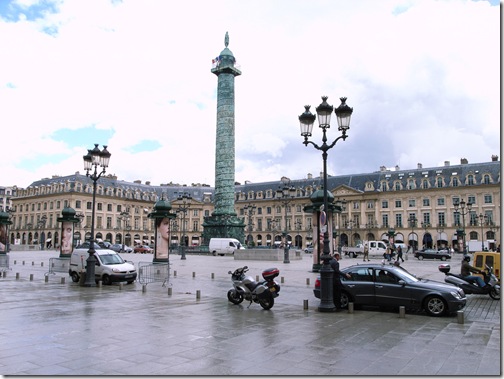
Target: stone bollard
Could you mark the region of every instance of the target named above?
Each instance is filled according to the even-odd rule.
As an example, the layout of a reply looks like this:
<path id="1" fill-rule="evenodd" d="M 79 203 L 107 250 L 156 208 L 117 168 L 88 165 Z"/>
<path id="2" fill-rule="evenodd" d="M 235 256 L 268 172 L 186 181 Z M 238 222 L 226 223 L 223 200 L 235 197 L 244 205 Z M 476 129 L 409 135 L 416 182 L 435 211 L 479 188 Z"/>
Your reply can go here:
<path id="1" fill-rule="evenodd" d="M 399 317 L 401 318 L 405 318 L 405 306 L 400 306 L 399 309 Z"/>
<path id="2" fill-rule="evenodd" d="M 16 279 L 19 279 L 20 277 L 20 273 L 16 273 Z"/>
<path id="3" fill-rule="evenodd" d="M 30 279 L 28 280 L 33 281 L 34 275 L 32 274 L 30 274 Z"/>
<path id="4" fill-rule="evenodd" d="M 99 280 L 98 283 L 98 287 L 101 288 L 102 288 L 102 280 Z"/>
<path id="5" fill-rule="evenodd" d="M 5 279 L 6 275 L 6 271 L 3 271 L 3 276 Z"/>
<path id="6" fill-rule="evenodd" d="M 310 285 L 310 278 L 306 278 L 306 285 Z"/>
<path id="7" fill-rule="evenodd" d="M 171 296 L 172 294 L 172 287 L 168 287 L 168 295 Z"/>
<path id="8" fill-rule="evenodd" d="M 354 304 L 353 302 L 349 302 L 348 305 L 348 313 L 354 313 Z"/>
<path id="9" fill-rule="evenodd" d="M 308 299 L 304 299 L 306 300 L 303 300 L 303 309 L 306 310 L 308 309 Z"/>
<path id="10" fill-rule="evenodd" d="M 16 259 L 15 261 L 14 259 L 14 266 L 17 262 Z"/>
<path id="11" fill-rule="evenodd" d="M 48 283 L 49 278 L 48 275 L 45 275 L 45 283 Z"/>
<path id="12" fill-rule="evenodd" d="M 121 281 L 119 284 L 119 290 L 123 290 L 123 284 Z"/>
<path id="13" fill-rule="evenodd" d="M 174 270 L 174 274 L 173 274 L 175 278 L 177 276 L 177 272 L 178 271 Z"/>
<path id="14" fill-rule="evenodd" d="M 282 275 L 281 279 L 281 283 L 284 283 L 284 278 Z"/>
<path id="15" fill-rule="evenodd" d="M 463 310 L 459 310 L 458 312 L 457 310 L 457 323 L 460 324 L 464 324 L 464 312 Z"/>
<path id="16" fill-rule="evenodd" d="M 61 280 L 60 284 L 61 282 L 61 284 L 65 284 L 65 277 L 62 277 Z"/>
<path id="17" fill-rule="evenodd" d="M 147 289 L 147 285 L 145 284 L 143 284 L 142 287 L 142 292 L 145 293 Z"/>
<path id="18" fill-rule="evenodd" d="M 200 290 L 197 290 L 196 293 L 196 299 L 199 300 L 201 296 L 200 295 Z"/>
<path id="19" fill-rule="evenodd" d="M 25 261 L 22 261 L 22 265 L 25 265 Z"/>
<path id="20" fill-rule="evenodd" d="M 36 265 L 35 264 L 34 260 L 33 262 L 32 260 L 32 266 Z"/>
<path id="21" fill-rule="evenodd" d="M 260 281 L 259 280 L 259 275 L 256 275 L 256 282 Z"/>
<path id="22" fill-rule="evenodd" d="M 41 262 L 41 267 L 43 267 L 44 266 L 44 262 Z"/>

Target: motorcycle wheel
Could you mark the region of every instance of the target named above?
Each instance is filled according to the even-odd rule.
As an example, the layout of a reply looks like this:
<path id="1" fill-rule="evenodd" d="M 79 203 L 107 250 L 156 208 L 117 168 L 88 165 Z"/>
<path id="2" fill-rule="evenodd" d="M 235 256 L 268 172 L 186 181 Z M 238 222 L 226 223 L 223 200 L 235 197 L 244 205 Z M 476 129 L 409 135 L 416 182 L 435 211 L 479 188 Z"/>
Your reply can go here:
<path id="1" fill-rule="evenodd" d="M 489 293 L 490 297 L 495 300 L 500 300 L 500 291 L 498 291 L 494 288 L 491 288 L 491 289 Z"/>
<path id="2" fill-rule="evenodd" d="M 227 297 L 230 302 L 237 305 L 238 304 L 240 304 L 243 300 L 244 299 L 242 294 L 239 293 L 234 290 L 229 290 L 227 294 Z"/>
<path id="3" fill-rule="evenodd" d="M 268 310 L 272 308 L 274 304 L 274 299 L 272 295 L 271 294 L 264 299 L 259 299 L 258 301 L 261 306 L 264 310 Z"/>

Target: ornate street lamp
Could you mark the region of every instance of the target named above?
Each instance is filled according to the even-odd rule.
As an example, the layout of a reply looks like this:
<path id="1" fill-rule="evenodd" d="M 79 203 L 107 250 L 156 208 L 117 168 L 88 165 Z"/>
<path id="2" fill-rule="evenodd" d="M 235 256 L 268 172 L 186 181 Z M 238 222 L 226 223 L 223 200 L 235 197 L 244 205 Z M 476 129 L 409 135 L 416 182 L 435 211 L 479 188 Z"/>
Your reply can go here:
<path id="1" fill-rule="evenodd" d="M 122 250 L 121 250 L 124 254 L 125 250 L 125 233 L 126 229 L 128 226 L 128 222 L 131 216 L 127 211 L 123 211 L 119 214 L 118 219 L 119 221 L 120 219 L 122 226 L 123 233 L 122 240 Z"/>
<path id="2" fill-rule="evenodd" d="M 416 216 L 415 214 L 411 214 L 409 219 L 408 220 L 412 231 L 411 236 L 411 244 L 412 252 L 413 254 L 415 250 L 415 246 L 414 231 L 415 226 L 416 228 L 417 222 Z"/>
<path id="3" fill-rule="evenodd" d="M 459 201 L 458 199 L 454 199 L 453 204 L 455 211 L 456 214 L 458 214 L 462 215 L 463 224 L 463 228 L 461 232 L 458 228 L 457 231 L 457 236 L 462 235 L 463 241 L 463 251 L 464 255 L 467 251 L 466 246 L 465 219 L 465 215 L 468 215 L 470 212 L 472 207 L 472 203 L 468 202 L 466 203 L 463 199 Z"/>
<path id="4" fill-rule="evenodd" d="M 185 260 L 186 259 L 185 252 L 185 238 L 186 226 L 185 219 L 187 211 L 190 207 L 191 205 L 190 200 L 192 200 L 192 198 L 189 194 L 184 192 L 183 194 L 178 196 L 176 200 L 182 201 L 182 204 L 180 204 L 177 211 L 175 212 L 180 212 L 182 215 L 182 239 L 180 247 L 181 249 L 181 260 Z"/>
<path id="5" fill-rule="evenodd" d="M 284 241 L 284 259 L 283 263 L 290 263 L 289 256 L 289 248 L 287 239 L 288 229 L 288 221 L 287 214 L 288 206 L 292 201 L 295 197 L 296 191 L 294 187 L 290 185 L 290 180 L 286 178 L 282 178 L 283 185 L 276 190 L 276 196 L 284 207 L 285 213 L 285 227 L 282 233 Z"/>
<path id="6" fill-rule="evenodd" d="M 484 225 L 488 225 L 488 216 L 481 213 L 480 213 L 477 219 L 476 220 L 480 219 L 479 220 L 479 223 L 481 227 L 481 237 L 482 239 L 481 243 L 482 251 L 484 251 L 485 250 L 484 245 L 484 228 L 483 230 Z"/>
<path id="7" fill-rule="evenodd" d="M 332 311 L 335 309 L 333 297 L 333 271 L 329 264 L 330 257 L 330 246 L 329 233 L 327 225 L 327 217 L 325 217 L 325 213 L 328 209 L 327 190 L 327 152 L 341 139 L 346 140 L 347 134 L 353 109 L 346 104 L 346 97 L 340 98 L 341 104 L 335 111 L 338 123 L 338 130 L 342 133 L 331 144 L 327 144 L 327 138 L 326 133 L 330 126 L 330 120 L 333 107 L 327 103 L 327 96 L 322 97 L 323 102 L 316 108 L 320 128 L 322 129 L 322 145 L 316 144 L 308 139 L 312 134 L 313 126 L 316 116 L 311 113 L 309 104 L 305 106 L 305 112 L 299 116 L 301 135 L 304 139 L 305 146 L 312 144 L 315 149 L 322 151 L 323 165 L 323 177 L 324 209 L 321 220 L 325 226 L 323 244 L 323 254 L 321 257 L 323 264 L 320 270 L 321 282 L 321 301 L 318 309 L 323 312 Z"/>
<path id="8" fill-rule="evenodd" d="M 247 205 L 243 208 L 248 217 L 248 223 L 247 221 L 248 227 L 248 233 L 249 231 L 247 238 L 247 246 L 250 248 L 252 245 L 251 238 L 253 242 L 253 240 L 252 236 L 253 226 L 252 217 L 255 211 L 256 207 L 255 205 L 249 204 L 251 205 Z"/>
<path id="9" fill-rule="evenodd" d="M 87 264 L 86 269 L 86 279 L 84 285 L 86 287 L 92 287 L 96 285 L 95 280 L 95 266 L 96 262 L 94 245 L 95 209 L 97 181 L 105 172 L 108 166 L 111 155 L 108 151 L 105 144 L 103 150 L 98 149 L 99 144 L 95 144 L 95 146 L 92 150 L 88 150 L 88 153 L 83 158 L 84 164 L 84 168 L 86 171 L 86 176 L 90 178 L 93 182 L 92 213 L 91 224 L 90 247 L 88 251 L 89 255 L 88 259 L 86 260 Z M 98 173 L 98 167 L 101 167 L 101 171 Z M 91 174 L 89 173 L 93 170 L 95 171 Z"/>

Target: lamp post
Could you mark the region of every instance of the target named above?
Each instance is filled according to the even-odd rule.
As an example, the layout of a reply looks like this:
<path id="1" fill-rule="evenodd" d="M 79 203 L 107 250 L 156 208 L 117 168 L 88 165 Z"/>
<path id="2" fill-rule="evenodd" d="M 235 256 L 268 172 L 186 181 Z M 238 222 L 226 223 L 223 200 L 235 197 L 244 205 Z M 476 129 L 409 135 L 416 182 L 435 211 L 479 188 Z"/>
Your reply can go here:
<path id="1" fill-rule="evenodd" d="M 247 247 L 249 247 L 250 248 L 252 244 L 250 240 L 252 236 L 251 235 L 251 234 L 253 230 L 252 215 L 253 215 L 256 208 L 256 206 L 254 205 L 247 205 L 243 208 L 248 217 L 248 233 L 249 231 L 247 238 Z"/>
<path id="2" fill-rule="evenodd" d="M 128 225 L 128 221 L 131 216 L 130 215 L 127 211 L 123 211 L 119 214 L 118 218 L 121 222 L 122 229 L 123 233 L 122 240 L 122 251 L 124 254 L 125 250 L 125 232 Z"/>
<path id="3" fill-rule="evenodd" d="M 183 202 L 179 206 L 177 212 L 181 212 L 182 214 L 182 231 L 181 252 L 181 260 L 185 260 L 186 259 L 185 252 L 185 236 L 186 228 L 185 219 L 187 210 L 190 208 L 190 201 L 192 198 L 189 194 L 184 192 L 183 194 L 178 196 L 177 199 L 178 200 Z"/>
<path id="4" fill-rule="evenodd" d="M 95 211 L 96 194 L 97 180 L 105 173 L 108 166 L 111 155 L 108 151 L 106 145 L 103 146 L 103 150 L 98 149 L 98 144 L 95 144 L 95 147 L 91 150 L 88 149 L 88 153 L 83 158 L 84 164 L 84 168 L 86 172 L 86 176 L 90 178 L 93 182 L 92 211 L 91 224 L 90 247 L 88 251 L 89 255 L 88 259 L 86 261 L 86 279 L 84 285 L 86 287 L 92 287 L 96 285 L 95 280 L 95 266 L 96 260 L 95 256 L 94 241 Z M 98 172 L 98 167 L 100 167 L 102 171 Z M 89 171 L 93 171 L 92 175 Z"/>
<path id="5" fill-rule="evenodd" d="M 284 259 L 283 263 L 290 263 L 289 256 L 289 248 L 287 238 L 288 231 L 287 206 L 291 203 L 295 196 L 296 191 L 294 187 L 290 185 L 290 180 L 286 178 L 282 178 L 282 187 L 279 187 L 276 192 L 276 196 L 284 207 L 285 213 L 285 227 L 282 233 L 284 241 Z"/>
<path id="6" fill-rule="evenodd" d="M 416 227 L 417 223 L 416 215 L 415 214 L 411 214 L 408 220 L 409 221 L 412 232 L 411 235 L 411 246 L 412 252 L 413 254 L 415 249 L 414 242 L 415 242 L 414 237 L 414 228 Z"/>
<path id="7" fill-rule="evenodd" d="M 325 226 L 323 242 L 323 253 L 321 257 L 323 260 L 323 264 L 320 270 L 321 282 L 321 301 L 318 310 L 324 312 L 333 311 L 335 308 L 333 297 L 333 276 L 334 272 L 329 263 L 330 257 L 330 248 L 329 233 L 327 225 L 327 218 L 324 213 L 328 210 L 327 183 L 327 152 L 341 139 L 346 140 L 347 134 L 353 109 L 347 106 L 345 97 L 340 98 L 341 104 L 335 111 L 338 123 L 338 130 L 342 133 L 331 144 L 327 144 L 327 131 L 330 127 L 330 122 L 331 114 L 334 108 L 326 102 L 327 96 L 322 97 L 323 102 L 316 108 L 320 128 L 322 129 L 322 145 L 319 145 L 307 139 L 312 136 L 312 131 L 316 116 L 311 113 L 309 104 L 305 106 L 305 112 L 299 116 L 301 135 L 304 139 L 304 145 L 312 144 L 315 149 L 322 151 L 323 165 L 323 174 L 324 210 L 321 214 L 321 220 Z"/>
<path id="8" fill-rule="evenodd" d="M 484 225 L 488 225 L 488 216 L 481 213 L 480 213 L 477 219 L 478 220 L 481 227 L 481 239 L 482 237 L 481 246 L 483 252 L 484 250 L 484 231 L 483 227 Z"/>
<path id="9" fill-rule="evenodd" d="M 461 233 L 458 229 L 457 231 L 457 235 L 461 234 L 463 239 L 463 253 L 467 252 L 466 246 L 465 219 L 465 215 L 468 215 L 470 212 L 472 207 L 472 203 L 471 202 L 467 202 L 467 204 L 463 199 L 461 200 L 455 199 L 453 202 L 454 210 L 455 208 L 455 213 L 462 215 L 463 224 L 463 228 Z"/>

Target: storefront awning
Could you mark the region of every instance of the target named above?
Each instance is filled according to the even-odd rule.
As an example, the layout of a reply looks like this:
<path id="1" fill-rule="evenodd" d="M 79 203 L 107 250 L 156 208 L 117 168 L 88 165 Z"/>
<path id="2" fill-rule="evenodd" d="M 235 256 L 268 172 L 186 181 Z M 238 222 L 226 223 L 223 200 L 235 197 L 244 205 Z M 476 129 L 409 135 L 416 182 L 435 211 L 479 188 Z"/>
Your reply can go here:
<path id="1" fill-rule="evenodd" d="M 142 243 L 141 240 L 135 240 L 133 241 L 137 244 L 141 244 Z"/>

